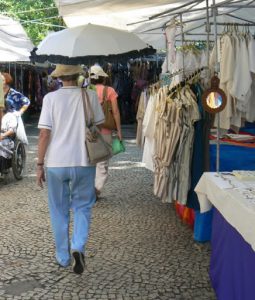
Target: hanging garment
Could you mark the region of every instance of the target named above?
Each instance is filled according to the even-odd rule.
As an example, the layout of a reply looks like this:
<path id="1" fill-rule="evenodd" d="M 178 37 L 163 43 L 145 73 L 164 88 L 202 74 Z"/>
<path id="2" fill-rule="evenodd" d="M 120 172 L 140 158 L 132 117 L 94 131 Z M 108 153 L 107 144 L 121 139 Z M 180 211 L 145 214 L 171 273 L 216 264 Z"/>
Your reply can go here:
<path id="1" fill-rule="evenodd" d="M 187 200 L 188 192 L 190 188 L 191 177 L 190 174 L 192 158 L 193 151 L 194 133 L 194 123 L 198 121 L 200 118 L 198 107 L 196 101 L 196 97 L 190 89 L 187 91 L 183 90 L 183 97 L 187 97 L 186 108 L 187 108 L 184 112 L 184 123 L 188 126 L 189 130 L 187 138 L 184 147 L 182 155 L 179 166 L 179 171 L 177 183 L 177 201 L 182 204 L 186 204 Z"/>
<path id="2" fill-rule="evenodd" d="M 233 84 L 233 79 L 235 68 L 235 53 L 232 38 L 228 35 L 224 35 L 221 40 L 221 52 L 220 71 L 221 69 L 220 78 L 220 88 L 225 92 L 227 99 L 227 103 L 225 109 L 219 114 L 220 120 L 220 128 L 229 129 L 231 125 L 231 118 L 234 114 L 234 109 L 233 98 L 230 93 L 230 89 L 232 88 Z M 217 126 L 217 124 L 214 125 Z"/>
<path id="3" fill-rule="evenodd" d="M 196 96 L 188 84 L 180 90 L 177 90 L 169 96 L 169 87 L 165 86 L 150 94 L 143 120 L 143 134 L 145 138 L 143 157 L 143 161 L 148 169 L 154 171 L 154 180 L 153 191 L 156 196 L 160 198 L 162 202 L 171 202 L 175 200 L 182 204 L 186 204 L 188 194 L 191 184 L 191 166 L 193 149 L 194 133 L 194 124 L 200 120 L 200 113 L 198 107 Z"/>
<path id="4" fill-rule="evenodd" d="M 233 84 L 231 88 L 230 87 L 230 92 L 233 97 L 243 102 L 247 94 L 248 93 L 252 82 L 251 77 L 249 63 L 249 55 L 246 40 L 243 36 L 239 38 L 239 43 L 236 43 L 236 54 L 235 69 L 233 79 Z"/>
<path id="5" fill-rule="evenodd" d="M 252 77 L 251 94 L 249 100 L 247 104 L 246 114 L 245 117 L 248 122 L 255 122 L 255 89 L 255 74 L 253 73 L 252 72 Z"/>
<path id="6" fill-rule="evenodd" d="M 146 107 L 146 99 L 147 95 L 145 91 L 143 91 L 140 97 L 137 114 L 136 113 L 137 127 L 136 142 L 137 146 L 141 147 L 142 149 L 144 142 L 144 138 L 142 130 L 142 125 L 145 113 Z"/>
<path id="7" fill-rule="evenodd" d="M 175 41 L 177 26 L 176 28 L 175 20 L 173 20 L 166 28 L 165 32 L 166 36 L 167 44 L 167 48 L 168 62 L 167 71 L 169 71 L 172 64 L 174 63 L 175 59 L 176 52 L 175 47 Z"/>
<path id="8" fill-rule="evenodd" d="M 204 172 L 209 170 L 209 137 L 210 129 L 212 121 L 212 117 L 209 113 L 205 112 L 202 103 L 202 98 L 203 90 L 199 84 L 196 84 L 191 87 L 193 91 L 196 96 L 198 107 L 200 114 L 201 119 L 194 123 L 194 135 L 193 152 L 191 166 L 191 182 L 187 202 L 187 207 L 197 210 L 200 210 L 200 207 L 197 195 L 194 190 L 194 189 L 203 173 Z"/>
<path id="9" fill-rule="evenodd" d="M 247 117 L 251 118 L 248 111 L 255 95 L 252 85 L 253 80 L 252 73 L 255 68 L 254 49 L 255 51 L 254 38 L 249 34 L 245 34 L 242 32 L 238 32 L 238 30 L 224 33 L 220 40 L 220 46 L 221 46 L 219 54 L 220 66 L 220 88 L 225 92 L 227 99 L 227 103 L 225 109 L 219 114 L 220 118 L 220 128 L 228 130 L 228 129 L 233 128 L 238 131 Z M 215 59 L 213 56 L 210 62 L 215 63 Z M 215 126 L 217 126 L 215 119 Z M 214 49 L 212 56 L 215 52 Z"/>
<path id="10" fill-rule="evenodd" d="M 250 72 L 255 73 L 255 40 L 253 36 L 250 36 L 249 38 L 248 45 L 249 61 Z"/>
<path id="11" fill-rule="evenodd" d="M 144 117 L 142 125 L 143 129 L 143 135 L 145 138 L 144 149 L 143 154 L 142 161 L 145 165 L 146 168 L 152 171 L 154 171 L 154 164 L 153 160 L 154 148 L 154 140 L 155 120 L 155 113 L 156 101 L 155 99 L 156 95 L 151 93 L 148 103 Z"/>
<path id="12" fill-rule="evenodd" d="M 181 105 L 175 103 L 171 100 L 168 99 L 164 108 L 165 108 L 159 118 L 159 130 L 161 130 L 159 133 L 159 139 L 154 141 L 157 146 L 157 152 L 155 152 L 155 172 L 154 191 L 155 195 L 159 197 L 165 202 L 168 197 L 169 173 L 169 167 L 174 155 L 179 139 L 181 131 L 180 114 L 181 116 Z"/>

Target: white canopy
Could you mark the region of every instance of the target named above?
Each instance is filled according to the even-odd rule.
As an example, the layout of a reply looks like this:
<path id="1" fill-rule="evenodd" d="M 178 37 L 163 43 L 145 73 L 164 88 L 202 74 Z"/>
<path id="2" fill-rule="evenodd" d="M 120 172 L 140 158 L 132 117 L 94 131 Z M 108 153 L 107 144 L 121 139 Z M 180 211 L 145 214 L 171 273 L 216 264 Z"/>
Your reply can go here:
<path id="1" fill-rule="evenodd" d="M 180 0 L 176 1 L 172 0 L 145 0 L 141 1 L 129 0 L 100 0 L 94 1 L 82 0 L 55 0 L 56 4 L 68 27 L 74 27 L 83 24 L 91 23 L 96 24 L 105 25 L 132 31 L 149 44 L 158 49 L 165 49 L 165 38 L 162 29 L 169 21 L 181 12 L 184 12 L 182 16 L 185 24 L 184 30 L 187 34 L 185 38 L 198 40 L 206 39 L 205 29 L 206 15 L 206 0 Z M 253 1 L 227 0 L 216 0 L 216 5 L 223 5 L 218 7 L 218 13 L 217 22 L 237 22 L 242 23 L 247 21 L 253 21 L 254 15 L 254 8 Z M 164 12 L 169 12 L 150 20 L 149 18 Z M 252 8 L 246 8 L 238 9 L 242 5 L 250 5 Z M 209 7 L 214 1 L 209 0 Z M 210 22 L 214 21 L 210 16 Z M 127 25 L 131 23 L 136 23 L 138 24 Z M 212 31 L 210 38 L 213 39 Z M 220 33 L 223 28 L 219 28 Z M 180 29 L 177 34 L 180 34 Z"/>
<path id="2" fill-rule="evenodd" d="M 6 16 L 0 15 L 0 62 L 10 62 L 25 61 L 29 61 L 30 52 L 34 47 L 31 41 L 28 37 L 25 31 L 19 22 L 12 19 Z"/>

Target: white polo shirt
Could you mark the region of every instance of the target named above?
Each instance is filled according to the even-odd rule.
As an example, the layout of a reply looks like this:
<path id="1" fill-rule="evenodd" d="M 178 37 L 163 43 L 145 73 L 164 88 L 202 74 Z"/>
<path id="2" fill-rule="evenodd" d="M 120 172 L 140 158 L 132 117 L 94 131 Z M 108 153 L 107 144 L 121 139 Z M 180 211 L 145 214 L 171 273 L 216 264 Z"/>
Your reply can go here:
<path id="1" fill-rule="evenodd" d="M 43 128 L 51 130 L 50 140 L 45 159 L 45 167 L 65 167 L 86 166 L 90 165 L 88 161 L 87 152 L 85 146 L 85 118 L 84 113 L 81 88 L 73 86 L 71 87 L 63 87 L 56 91 L 48 93 L 43 100 L 43 104 L 38 126 L 38 128 Z M 94 113 L 95 124 L 99 124 L 103 123 L 105 118 L 100 104 L 98 100 L 96 92 L 87 89 L 92 109 Z"/>

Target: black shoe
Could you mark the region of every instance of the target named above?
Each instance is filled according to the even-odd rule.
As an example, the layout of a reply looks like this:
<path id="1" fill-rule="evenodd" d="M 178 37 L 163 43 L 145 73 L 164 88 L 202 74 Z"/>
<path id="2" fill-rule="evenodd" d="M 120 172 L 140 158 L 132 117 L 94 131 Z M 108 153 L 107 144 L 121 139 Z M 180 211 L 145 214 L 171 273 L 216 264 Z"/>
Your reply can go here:
<path id="1" fill-rule="evenodd" d="M 80 252 L 76 251 L 73 251 L 72 254 L 73 258 L 73 262 L 72 267 L 74 273 L 78 274 L 82 274 L 85 268 L 85 263 L 84 254 Z"/>

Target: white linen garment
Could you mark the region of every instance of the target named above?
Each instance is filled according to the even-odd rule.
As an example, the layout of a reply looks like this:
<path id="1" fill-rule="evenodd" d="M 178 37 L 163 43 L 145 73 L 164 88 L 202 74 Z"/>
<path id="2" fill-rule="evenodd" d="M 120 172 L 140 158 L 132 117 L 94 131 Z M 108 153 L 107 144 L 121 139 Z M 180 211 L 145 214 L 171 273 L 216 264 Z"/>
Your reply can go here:
<path id="1" fill-rule="evenodd" d="M 155 120 L 155 108 L 156 102 L 155 95 L 150 95 L 143 121 L 143 136 L 145 137 L 144 148 L 143 154 L 142 161 L 145 165 L 146 168 L 152 171 L 154 171 L 153 155 L 154 155 L 154 140 Z"/>

